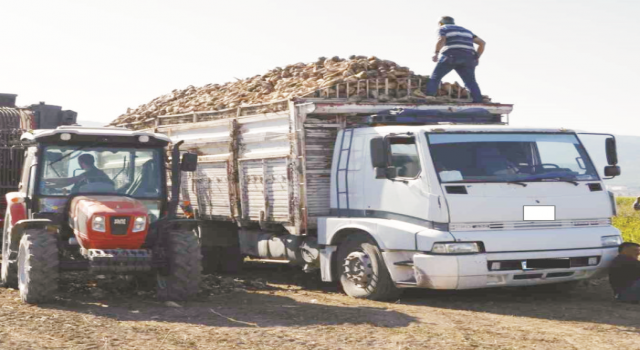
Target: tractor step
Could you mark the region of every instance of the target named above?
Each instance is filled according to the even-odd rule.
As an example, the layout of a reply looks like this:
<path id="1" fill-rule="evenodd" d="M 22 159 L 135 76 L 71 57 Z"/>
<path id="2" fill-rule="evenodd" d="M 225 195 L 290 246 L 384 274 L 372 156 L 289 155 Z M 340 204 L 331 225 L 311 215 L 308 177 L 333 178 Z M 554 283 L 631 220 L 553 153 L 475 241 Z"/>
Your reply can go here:
<path id="1" fill-rule="evenodd" d="M 152 250 L 140 249 L 82 249 L 81 252 L 89 260 L 89 270 L 92 272 L 141 272 L 150 271 L 153 265 Z"/>

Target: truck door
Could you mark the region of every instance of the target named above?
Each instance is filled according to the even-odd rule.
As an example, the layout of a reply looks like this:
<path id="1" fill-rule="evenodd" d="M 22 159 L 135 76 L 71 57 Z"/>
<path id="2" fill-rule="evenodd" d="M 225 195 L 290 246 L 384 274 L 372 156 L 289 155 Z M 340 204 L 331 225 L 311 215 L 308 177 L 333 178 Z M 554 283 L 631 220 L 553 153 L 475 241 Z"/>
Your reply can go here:
<path id="1" fill-rule="evenodd" d="M 378 217 L 403 221 L 421 225 L 428 224 L 430 200 L 425 170 L 420 160 L 420 150 L 416 142 L 416 135 L 388 135 L 385 142 L 388 152 L 388 168 L 386 176 L 380 176 L 380 171 L 374 168 L 372 162 L 367 163 L 370 171 L 364 172 L 366 217 Z"/>

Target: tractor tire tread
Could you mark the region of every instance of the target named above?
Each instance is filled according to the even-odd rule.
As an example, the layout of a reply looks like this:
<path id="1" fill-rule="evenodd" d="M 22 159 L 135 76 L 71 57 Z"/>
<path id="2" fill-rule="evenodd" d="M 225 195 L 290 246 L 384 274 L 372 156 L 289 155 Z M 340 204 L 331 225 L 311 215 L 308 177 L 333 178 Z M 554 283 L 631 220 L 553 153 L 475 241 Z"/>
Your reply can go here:
<path id="1" fill-rule="evenodd" d="M 5 216 L 5 220 L 4 224 L 2 246 L 2 265 L 0 268 L 0 283 L 3 287 L 17 289 L 18 287 L 18 278 L 17 261 L 9 261 L 9 251 L 4 252 L 5 244 L 10 244 L 10 240 L 8 236 L 8 232 L 4 232 L 8 229 L 8 223 L 11 219 L 7 212 Z M 8 249 L 11 247 L 7 247 Z"/>
<path id="2" fill-rule="evenodd" d="M 25 269 L 24 273 L 26 280 L 20 280 L 20 274 L 18 274 L 20 294 L 21 299 L 26 303 L 31 304 L 45 303 L 51 300 L 57 291 L 58 287 L 59 265 L 59 252 L 56 238 L 53 234 L 37 229 L 26 230 L 20 242 L 20 249 L 19 254 L 25 253 L 24 264 L 27 266 L 18 266 L 18 270 Z M 22 261 L 19 257 L 18 262 Z"/>
<path id="3" fill-rule="evenodd" d="M 159 290 L 158 296 L 162 299 L 176 301 L 183 301 L 193 297 L 198 293 L 200 285 L 202 269 L 202 257 L 198 239 L 191 231 L 173 231 L 168 233 L 166 251 L 169 262 L 169 274 L 163 278 L 166 284 L 165 288 Z"/>

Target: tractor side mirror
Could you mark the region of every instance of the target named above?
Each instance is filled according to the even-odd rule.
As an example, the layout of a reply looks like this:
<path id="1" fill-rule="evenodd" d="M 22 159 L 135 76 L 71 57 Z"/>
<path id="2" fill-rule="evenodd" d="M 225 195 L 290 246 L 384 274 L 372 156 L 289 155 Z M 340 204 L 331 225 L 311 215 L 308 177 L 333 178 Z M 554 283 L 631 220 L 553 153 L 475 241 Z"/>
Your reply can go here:
<path id="1" fill-rule="evenodd" d="M 616 165 L 618 162 L 616 146 L 616 143 L 614 138 L 607 138 L 605 142 L 606 153 L 607 161 L 609 165 Z"/>
<path id="2" fill-rule="evenodd" d="M 604 170 L 605 176 L 609 177 L 613 177 L 618 176 L 621 174 L 621 169 L 619 166 L 613 165 L 609 165 L 611 166 L 606 166 Z"/>
<path id="3" fill-rule="evenodd" d="M 180 167 L 181 171 L 189 172 L 193 172 L 196 171 L 198 162 L 198 158 L 197 154 L 191 153 L 183 153 Z"/>

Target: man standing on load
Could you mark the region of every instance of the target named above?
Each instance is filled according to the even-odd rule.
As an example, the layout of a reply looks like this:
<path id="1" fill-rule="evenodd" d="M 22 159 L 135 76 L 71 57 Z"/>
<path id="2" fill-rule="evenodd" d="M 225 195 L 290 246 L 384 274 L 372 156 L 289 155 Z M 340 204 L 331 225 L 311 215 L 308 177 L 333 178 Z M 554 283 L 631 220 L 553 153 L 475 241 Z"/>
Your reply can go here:
<path id="1" fill-rule="evenodd" d="M 437 64 L 428 82 L 427 87 L 426 95 L 435 96 L 439 87 L 441 80 L 445 76 L 452 70 L 456 71 L 465 84 L 467 89 L 469 89 L 474 103 L 483 103 L 483 98 L 475 77 L 475 69 L 479 62 L 479 58 L 483 54 L 485 46 L 485 42 L 470 31 L 460 26 L 455 25 L 453 18 L 445 16 L 440 19 L 439 39 L 436 45 L 434 60 Z M 478 45 L 478 51 L 475 50 L 474 43 Z M 439 60 L 438 55 L 442 53 Z"/>

